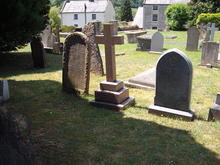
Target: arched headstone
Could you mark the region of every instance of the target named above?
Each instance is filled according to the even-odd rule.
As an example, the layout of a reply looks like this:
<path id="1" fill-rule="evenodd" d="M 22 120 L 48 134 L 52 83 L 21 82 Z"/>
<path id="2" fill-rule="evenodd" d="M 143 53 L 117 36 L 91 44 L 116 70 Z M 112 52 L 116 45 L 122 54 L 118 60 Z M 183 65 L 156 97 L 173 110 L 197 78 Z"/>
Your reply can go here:
<path id="1" fill-rule="evenodd" d="M 164 39 L 163 35 L 159 32 L 157 32 L 152 35 L 151 47 L 150 51 L 153 52 L 163 52 Z"/>
<path id="2" fill-rule="evenodd" d="M 154 101 L 154 105 L 149 106 L 149 113 L 154 113 L 159 115 L 176 116 L 180 116 L 187 120 L 194 120 L 194 112 L 190 110 L 191 91 L 192 81 L 192 66 L 191 62 L 184 53 L 177 49 L 171 49 L 163 54 L 157 63 L 156 74 L 156 95 Z"/>
<path id="3" fill-rule="evenodd" d="M 199 30 L 195 27 L 192 27 L 188 29 L 187 34 L 187 41 L 186 50 L 191 51 L 196 51 L 198 50 L 199 40 L 200 34 Z"/>
<path id="4" fill-rule="evenodd" d="M 84 34 L 80 32 L 76 32 L 74 33 L 69 35 L 66 39 L 64 44 L 63 63 L 63 90 L 64 90 L 68 92 L 72 92 L 76 94 L 88 93 L 89 87 L 89 77 L 90 63 L 89 50 L 87 36 Z"/>

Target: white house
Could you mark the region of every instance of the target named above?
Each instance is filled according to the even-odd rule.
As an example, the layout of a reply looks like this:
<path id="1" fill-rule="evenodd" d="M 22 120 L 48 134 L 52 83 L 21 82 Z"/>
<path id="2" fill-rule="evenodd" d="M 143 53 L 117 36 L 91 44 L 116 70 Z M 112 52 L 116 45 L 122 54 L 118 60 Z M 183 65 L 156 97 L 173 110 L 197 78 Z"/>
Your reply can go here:
<path id="1" fill-rule="evenodd" d="M 176 3 L 187 3 L 191 0 L 144 0 L 143 5 L 143 7 L 139 7 L 133 22 L 133 25 L 137 25 L 140 27 L 138 28 L 149 29 L 157 29 L 162 30 L 166 29 L 166 20 L 165 11 L 168 6 L 168 5 Z"/>
<path id="2" fill-rule="evenodd" d="M 61 24 L 64 25 L 80 27 L 82 27 L 89 22 L 98 21 L 104 22 L 108 22 L 114 20 L 115 18 L 115 13 L 113 5 L 111 1 L 112 0 L 66 0 L 61 10 Z"/>

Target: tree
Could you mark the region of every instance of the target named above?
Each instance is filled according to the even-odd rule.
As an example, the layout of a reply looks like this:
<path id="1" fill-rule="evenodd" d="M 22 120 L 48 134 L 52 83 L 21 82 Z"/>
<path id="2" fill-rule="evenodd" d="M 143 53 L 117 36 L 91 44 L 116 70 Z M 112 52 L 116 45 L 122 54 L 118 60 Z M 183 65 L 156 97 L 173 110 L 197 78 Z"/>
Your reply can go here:
<path id="1" fill-rule="evenodd" d="M 51 6 L 57 6 L 57 7 L 61 6 L 64 1 L 65 0 L 50 0 L 51 2 Z"/>
<path id="2" fill-rule="evenodd" d="M 220 0 L 191 0 L 188 4 L 190 11 L 190 23 L 188 24 L 193 25 L 195 25 L 196 21 L 198 17 L 201 13 L 216 13 L 220 12 Z"/>
<path id="3" fill-rule="evenodd" d="M 0 29 L 0 51 L 7 51 L 16 50 L 16 48 L 19 48 L 23 46 L 27 43 L 31 41 L 32 37 L 37 34 L 44 29 L 48 21 L 48 17 L 49 5 L 50 4 L 49 0 L 27 0 L 29 1 L 23 0 L 8 0 L 6 1 L 2 1 L 1 4 L 4 8 L 4 13 L 0 15 L 1 20 Z"/>
<path id="4" fill-rule="evenodd" d="M 186 4 L 178 3 L 177 4 L 173 4 L 169 6 L 168 7 L 165 12 L 167 19 L 167 23 L 169 26 L 171 30 L 182 30 L 184 29 L 184 25 L 186 24 L 189 19 L 189 9 L 187 5 Z"/>
<path id="5" fill-rule="evenodd" d="M 133 20 L 131 6 L 130 0 L 122 0 L 121 3 L 120 17 L 121 21 L 128 21 L 126 22 L 131 21 Z"/>
<path id="6" fill-rule="evenodd" d="M 54 6 L 55 7 L 51 7 L 49 13 L 50 23 L 52 28 L 55 29 L 58 27 L 60 27 L 61 23 L 61 19 L 59 11 L 59 8 Z"/>

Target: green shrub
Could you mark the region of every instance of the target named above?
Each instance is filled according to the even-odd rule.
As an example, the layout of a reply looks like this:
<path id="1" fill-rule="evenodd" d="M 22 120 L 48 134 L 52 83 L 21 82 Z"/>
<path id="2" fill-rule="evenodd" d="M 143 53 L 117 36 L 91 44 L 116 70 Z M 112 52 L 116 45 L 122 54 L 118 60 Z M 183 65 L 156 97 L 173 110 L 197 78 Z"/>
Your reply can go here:
<path id="1" fill-rule="evenodd" d="M 131 30 L 135 30 L 139 29 L 137 25 L 120 25 L 118 28 L 119 31 Z"/>
<path id="2" fill-rule="evenodd" d="M 75 27 L 74 26 L 70 26 L 65 25 L 61 26 L 61 32 L 71 32 L 75 31 Z"/>
<path id="3" fill-rule="evenodd" d="M 182 3 L 176 3 L 178 4 L 173 4 L 168 6 L 165 12 L 167 19 L 167 23 L 170 29 L 173 30 L 183 30 L 185 29 L 184 25 L 186 24 L 189 19 L 189 9 L 187 5 Z"/>
<path id="4" fill-rule="evenodd" d="M 203 13 L 199 15 L 196 21 L 196 25 L 198 26 L 202 23 L 208 24 L 209 22 L 212 23 L 216 23 L 216 25 L 219 29 L 220 27 L 220 13 Z"/>

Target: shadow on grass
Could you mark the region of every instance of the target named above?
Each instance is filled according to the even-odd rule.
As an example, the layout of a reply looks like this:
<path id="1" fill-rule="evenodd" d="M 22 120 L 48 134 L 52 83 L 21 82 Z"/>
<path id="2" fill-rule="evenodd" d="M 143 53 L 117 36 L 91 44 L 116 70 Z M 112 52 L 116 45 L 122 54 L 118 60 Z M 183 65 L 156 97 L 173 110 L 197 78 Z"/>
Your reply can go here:
<path id="1" fill-rule="evenodd" d="M 56 55 L 46 54 L 46 68 L 41 69 L 37 69 L 33 67 L 33 63 L 31 53 L 29 52 L 10 52 L 12 53 L 8 53 L 0 54 L 0 76 L 4 78 L 4 77 L 20 75 L 21 74 L 42 73 L 51 72 L 59 70 L 61 70 L 62 66 L 62 55 Z"/>
<path id="2" fill-rule="evenodd" d="M 123 113 L 109 111 L 102 108 L 97 108 L 92 106 L 87 102 L 93 98 L 88 96 L 77 97 L 73 95 L 67 94 L 61 91 L 61 84 L 58 82 L 46 80 L 44 81 L 9 81 L 11 96 L 9 104 L 9 108 L 13 111 L 25 114 L 29 118 L 32 123 L 32 132 L 34 143 L 37 149 L 37 153 L 41 158 L 43 164 L 52 165 L 60 164 L 65 165 L 75 164 L 80 165 L 96 164 L 133 165 L 141 165 L 184 164 L 195 164 L 199 165 L 206 164 L 220 164 L 220 160 L 217 158 L 217 154 L 211 151 L 200 144 L 192 137 L 188 131 L 171 128 L 152 122 L 125 117 Z"/>

